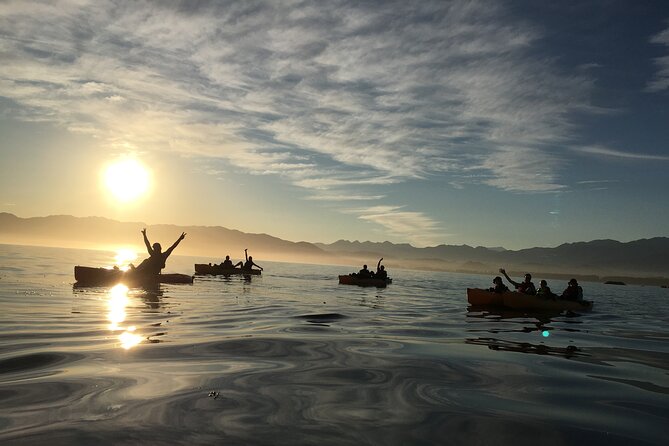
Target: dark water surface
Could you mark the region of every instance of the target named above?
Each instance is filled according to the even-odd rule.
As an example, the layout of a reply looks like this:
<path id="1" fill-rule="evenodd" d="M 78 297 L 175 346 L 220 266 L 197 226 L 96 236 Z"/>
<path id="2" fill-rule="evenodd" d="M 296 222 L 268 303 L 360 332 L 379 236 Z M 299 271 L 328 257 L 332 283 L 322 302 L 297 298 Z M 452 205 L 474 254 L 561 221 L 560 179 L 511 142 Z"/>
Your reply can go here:
<path id="1" fill-rule="evenodd" d="M 162 285 L 159 289 L 73 288 L 73 265 L 112 265 L 114 254 L 104 252 L 0 245 L 0 444 L 98 445 L 165 444 L 361 445 L 485 444 L 534 445 L 612 445 L 667 444 L 669 409 L 669 289 L 583 283 L 587 297 L 596 301 L 593 312 L 581 314 L 529 314 L 501 311 L 476 311 L 467 308 L 465 288 L 487 286 L 490 278 L 473 275 L 390 270 L 394 283 L 385 289 L 338 285 L 337 275 L 357 268 L 262 262 L 266 272 L 261 277 L 197 278 L 193 285 Z M 212 259 L 173 256 L 165 271 L 192 273 L 194 263 Z M 554 289 L 562 289 L 562 282 L 549 281 Z"/>

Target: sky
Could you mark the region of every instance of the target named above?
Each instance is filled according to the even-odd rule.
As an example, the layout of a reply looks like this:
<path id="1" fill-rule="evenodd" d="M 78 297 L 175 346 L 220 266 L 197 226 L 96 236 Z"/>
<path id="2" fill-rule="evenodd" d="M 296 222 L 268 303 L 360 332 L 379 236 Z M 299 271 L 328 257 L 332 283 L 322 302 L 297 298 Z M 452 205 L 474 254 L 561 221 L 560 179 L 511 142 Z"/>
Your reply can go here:
<path id="1" fill-rule="evenodd" d="M 0 1 L 0 211 L 26 217 L 66 214 L 159 224 L 220 226 L 292 240 L 330 243 L 340 239 L 413 244 L 417 247 L 460 244 L 517 249 L 599 239 L 633 240 L 669 235 L 669 1 L 538 1 L 159 1 Z M 104 187 L 103 169 L 120 159 L 133 159 L 146 167 L 151 179 L 146 195 L 121 203 Z"/>

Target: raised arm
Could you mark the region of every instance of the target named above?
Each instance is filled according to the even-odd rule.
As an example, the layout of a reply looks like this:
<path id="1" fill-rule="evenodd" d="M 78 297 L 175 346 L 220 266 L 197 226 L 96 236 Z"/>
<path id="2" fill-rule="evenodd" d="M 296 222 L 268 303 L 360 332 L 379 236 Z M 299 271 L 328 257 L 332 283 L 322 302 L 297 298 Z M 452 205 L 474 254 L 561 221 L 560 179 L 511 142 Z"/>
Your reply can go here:
<path id="1" fill-rule="evenodd" d="M 247 251 L 249 250 L 246 249 L 244 250 L 245 254 L 245 260 L 248 261 L 248 255 Z"/>
<path id="2" fill-rule="evenodd" d="M 382 258 L 381 257 L 377 264 L 376 270 L 379 271 L 381 263 L 381 261 L 384 259 Z"/>
<path id="3" fill-rule="evenodd" d="M 504 268 L 500 268 L 499 271 L 501 273 L 504 275 L 508 282 L 512 284 L 516 288 L 520 286 L 520 283 L 518 283 L 512 280 L 507 274 Z"/>
<path id="4" fill-rule="evenodd" d="M 141 231 L 143 235 L 143 239 L 147 249 L 149 255 L 153 255 L 153 250 L 146 234 L 146 228 L 143 228 Z"/>
<path id="5" fill-rule="evenodd" d="M 186 234 L 184 231 L 181 235 L 170 248 L 168 248 L 166 252 L 165 251 L 166 257 L 168 257 L 177 246 L 180 242 L 182 240 L 185 238 Z"/>

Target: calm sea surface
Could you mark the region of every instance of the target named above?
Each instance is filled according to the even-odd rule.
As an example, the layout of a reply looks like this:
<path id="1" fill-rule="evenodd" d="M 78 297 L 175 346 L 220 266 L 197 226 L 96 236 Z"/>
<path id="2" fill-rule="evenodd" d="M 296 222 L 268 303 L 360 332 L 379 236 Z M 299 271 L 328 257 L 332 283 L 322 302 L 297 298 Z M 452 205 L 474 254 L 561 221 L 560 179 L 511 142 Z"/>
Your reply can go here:
<path id="1" fill-rule="evenodd" d="M 256 259 L 266 270 L 261 277 L 196 277 L 194 285 L 162 285 L 159 290 L 73 287 L 73 265 L 111 266 L 114 254 L 108 252 L 0 245 L 0 444 L 97 445 L 173 444 L 346 445 L 500 444 L 517 445 L 667 445 L 669 429 L 669 289 L 582 283 L 587 297 L 595 301 L 594 311 L 582 314 L 531 314 L 467 309 L 466 287 L 488 287 L 491 277 L 389 269 L 394 282 L 385 289 L 338 285 L 337 275 L 359 269 L 357 265 L 345 267 L 264 262 Z M 192 273 L 193 264 L 214 259 L 172 256 L 165 271 Z M 553 290 L 561 290 L 564 284 L 551 279 Z"/>

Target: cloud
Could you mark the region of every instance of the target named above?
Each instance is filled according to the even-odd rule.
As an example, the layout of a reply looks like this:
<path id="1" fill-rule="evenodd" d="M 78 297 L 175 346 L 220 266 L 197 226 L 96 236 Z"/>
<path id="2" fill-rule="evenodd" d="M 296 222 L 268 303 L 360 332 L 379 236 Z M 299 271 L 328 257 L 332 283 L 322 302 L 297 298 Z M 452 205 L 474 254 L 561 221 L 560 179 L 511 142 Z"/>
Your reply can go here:
<path id="1" fill-rule="evenodd" d="M 356 208 L 347 210 L 348 213 L 355 214 L 362 220 L 372 222 L 385 228 L 384 233 L 392 236 L 399 237 L 418 247 L 432 246 L 443 243 L 444 238 L 451 234 L 446 234 L 441 226 L 438 222 L 421 212 L 405 211 L 402 206 L 373 206 L 366 208 Z"/>
<path id="2" fill-rule="evenodd" d="M 386 197 L 385 195 L 357 195 L 348 193 L 344 193 L 336 194 L 329 193 L 325 194 L 315 194 L 304 198 L 308 200 L 323 201 L 345 202 L 350 201 L 373 201 L 380 200 Z"/>
<path id="3" fill-rule="evenodd" d="M 627 152 L 600 146 L 589 146 L 587 147 L 582 147 L 575 149 L 578 151 L 587 154 L 603 157 L 629 159 L 643 161 L 669 161 L 669 156 L 644 154 Z"/>
<path id="4" fill-rule="evenodd" d="M 575 184 L 584 185 L 597 184 L 618 183 L 621 181 L 619 180 L 582 180 L 584 181 L 579 181 Z"/>
<path id="5" fill-rule="evenodd" d="M 585 74 L 564 75 L 552 60 L 533 57 L 532 48 L 542 39 L 542 30 L 512 16 L 501 4 L 484 1 L 364 2 L 125 2 L 83 1 L 9 2 L 0 3 L 0 95 L 12 100 L 20 118 L 54 122 L 72 131 L 95 135 L 103 146 L 116 150 L 124 144 L 144 150 L 165 151 L 226 160 L 235 167 L 259 175 L 276 175 L 306 190 L 305 196 L 335 202 L 348 191 L 352 201 L 377 195 L 360 193 L 359 188 L 448 175 L 457 188 L 479 181 L 502 190 L 539 192 L 562 189 L 559 175 L 565 156 L 555 148 L 568 145 L 574 130 L 570 112 L 595 110 L 585 101 L 593 83 Z M 394 213 L 394 227 L 383 218 L 366 218 L 399 233 L 402 218 L 421 220 L 424 214 Z"/>
<path id="6" fill-rule="evenodd" d="M 559 159 L 552 159 L 549 154 L 538 154 L 534 151 L 520 147 L 518 148 L 508 147 L 510 148 L 501 148 L 495 152 L 488 155 L 481 162 L 479 168 L 495 174 L 490 174 L 483 182 L 487 184 L 504 190 L 534 192 L 543 192 L 554 191 L 564 188 L 557 180 L 555 170 L 561 163 Z"/>
<path id="7" fill-rule="evenodd" d="M 657 92 L 669 89 L 669 27 L 661 32 L 652 37 L 650 41 L 655 44 L 663 45 L 668 54 L 655 59 L 655 65 L 658 67 L 654 77 L 647 85 L 646 90 L 652 92 Z"/>

